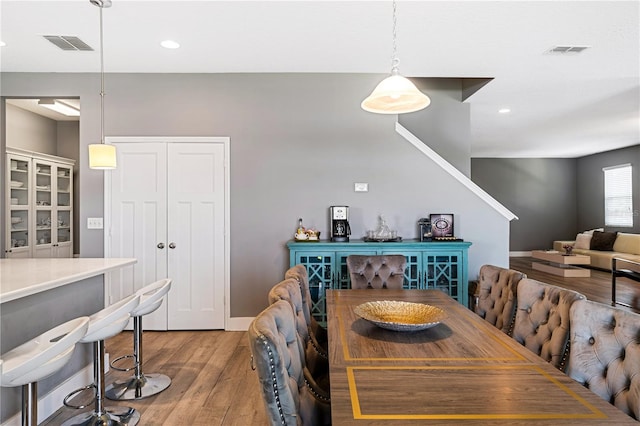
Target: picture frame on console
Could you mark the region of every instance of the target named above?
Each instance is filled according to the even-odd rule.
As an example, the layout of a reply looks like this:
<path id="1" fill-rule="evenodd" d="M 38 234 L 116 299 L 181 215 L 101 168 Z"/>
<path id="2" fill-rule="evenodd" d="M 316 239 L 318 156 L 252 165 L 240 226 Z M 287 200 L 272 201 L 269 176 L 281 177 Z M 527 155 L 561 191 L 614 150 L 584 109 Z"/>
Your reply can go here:
<path id="1" fill-rule="evenodd" d="M 432 233 L 433 237 L 454 237 L 454 214 L 430 214 L 430 220 L 432 229 Z"/>

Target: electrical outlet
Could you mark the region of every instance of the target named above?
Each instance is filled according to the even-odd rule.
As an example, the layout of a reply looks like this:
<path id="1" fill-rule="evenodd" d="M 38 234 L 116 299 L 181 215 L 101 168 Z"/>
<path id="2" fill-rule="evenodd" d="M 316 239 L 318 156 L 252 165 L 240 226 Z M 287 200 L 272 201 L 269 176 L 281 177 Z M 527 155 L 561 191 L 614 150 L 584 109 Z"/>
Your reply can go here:
<path id="1" fill-rule="evenodd" d="M 87 228 L 90 229 L 103 229 L 103 218 L 101 217 L 99 218 L 88 218 L 87 223 Z"/>
<path id="2" fill-rule="evenodd" d="M 368 183 L 354 183 L 354 191 L 357 192 L 368 192 Z"/>

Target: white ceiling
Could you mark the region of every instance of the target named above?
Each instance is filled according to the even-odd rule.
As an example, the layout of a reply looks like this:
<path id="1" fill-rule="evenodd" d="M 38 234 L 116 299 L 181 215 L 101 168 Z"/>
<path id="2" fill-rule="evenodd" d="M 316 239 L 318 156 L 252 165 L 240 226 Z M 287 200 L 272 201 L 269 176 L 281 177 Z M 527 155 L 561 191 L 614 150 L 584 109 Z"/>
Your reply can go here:
<path id="1" fill-rule="evenodd" d="M 573 157 L 640 144 L 640 1 L 397 1 L 397 42 L 401 74 L 417 77 L 491 77 L 495 79 L 467 100 L 471 107 L 472 157 Z M 103 10 L 105 72 L 218 73 L 287 72 L 312 73 L 389 73 L 392 47 L 392 1 L 147 1 L 113 0 L 113 7 Z M 1 72 L 99 72 L 99 9 L 87 0 L 59 1 L 0 1 L 0 39 L 7 44 L 0 49 Z M 92 52 L 64 52 L 43 39 L 42 35 L 76 35 L 97 50 Z M 591 46 L 580 54 L 551 55 L 545 52 L 557 45 Z M 170 38 L 182 44 L 179 50 L 166 50 L 158 42 Z M 498 114 L 499 108 L 510 107 L 511 114 Z"/>

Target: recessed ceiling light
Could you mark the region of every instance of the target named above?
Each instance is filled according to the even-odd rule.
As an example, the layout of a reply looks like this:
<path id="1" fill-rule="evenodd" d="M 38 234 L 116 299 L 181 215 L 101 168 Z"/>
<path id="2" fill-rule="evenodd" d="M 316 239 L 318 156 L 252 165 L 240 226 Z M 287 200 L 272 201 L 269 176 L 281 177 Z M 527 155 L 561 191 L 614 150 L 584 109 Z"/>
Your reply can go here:
<path id="1" fill-rule="evenodd" d="M 160 43 L 162 47 L 169 49 L 176 49 L 180 47 L 180 44 L 172 40 L 165 40 Z"/>
<path id="2" fill-rule="evenodd" d="M 511 112 L 511 109 L 509 108 L 502 108 L 497 111 L 501 114 L 507 114 Z"/>
<path id="3" fill-rule="evenodd" d="M 2 47 L 6 46 L 6 43 L 2 41 L 0 41 L 0 47 Z"/>

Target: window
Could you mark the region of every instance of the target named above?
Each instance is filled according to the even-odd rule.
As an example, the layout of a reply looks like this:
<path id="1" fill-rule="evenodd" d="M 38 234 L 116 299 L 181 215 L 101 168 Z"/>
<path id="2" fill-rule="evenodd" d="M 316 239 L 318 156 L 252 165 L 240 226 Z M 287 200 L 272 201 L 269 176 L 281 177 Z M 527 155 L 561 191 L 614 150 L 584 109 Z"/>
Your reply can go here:
<path id="1" fill-rule="evenodd" d="M 605 223 L 605 226 L 626 227 L 633 227 L 633 213 L 632 208 L 633 204 L 632 195 L 632 166 L 628 164 L 621 165 L 603 168 L 604 174 Z"/>

